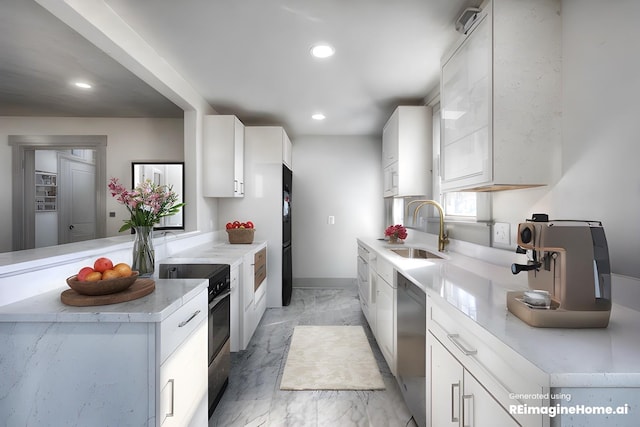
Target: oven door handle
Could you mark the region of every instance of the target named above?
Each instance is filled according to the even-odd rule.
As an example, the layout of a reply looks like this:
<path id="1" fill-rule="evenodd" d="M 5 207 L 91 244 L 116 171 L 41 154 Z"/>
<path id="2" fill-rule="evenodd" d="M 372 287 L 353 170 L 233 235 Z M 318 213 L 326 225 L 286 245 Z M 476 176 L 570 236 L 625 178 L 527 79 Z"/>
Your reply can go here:
<path id="1" fill-rule="evenodd" d="M 224 299 L 228 296 L 229 296 L 231 292 L 232 291 L 228 290 L 214 298 L 214 300 L 209 303 L 209 310 L 213 309 L 215 307 Z"/>

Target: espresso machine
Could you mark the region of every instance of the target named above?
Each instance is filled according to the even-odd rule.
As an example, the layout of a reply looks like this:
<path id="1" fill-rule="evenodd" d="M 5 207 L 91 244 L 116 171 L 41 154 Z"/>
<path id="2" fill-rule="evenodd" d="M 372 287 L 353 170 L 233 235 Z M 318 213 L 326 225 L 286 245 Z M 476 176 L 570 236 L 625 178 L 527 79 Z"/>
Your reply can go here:
<path id="1" fill-rule="evenodd" d="M 519 224 L 517 239 L 519 253 L 526 253 L 528 258 L 527 264 L 512 264 L 512 274 L 527 272 L 529 291 L 507 292 L 507 304 L 508 310 L 529 325 L 537 327 L 562 328 L 604 328 L 608 326 L 611 309 L 611 284 L 608 248 L 602 224 L 598 221 L 549 220 L 547 214 L 534 214 L 531 220 Z"/>

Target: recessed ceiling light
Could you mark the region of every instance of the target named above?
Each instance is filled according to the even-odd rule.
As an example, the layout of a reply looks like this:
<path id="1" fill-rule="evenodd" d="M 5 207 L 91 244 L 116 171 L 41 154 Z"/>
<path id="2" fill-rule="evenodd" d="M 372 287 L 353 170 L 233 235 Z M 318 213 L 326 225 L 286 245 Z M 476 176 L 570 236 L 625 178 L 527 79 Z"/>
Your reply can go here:
<path id="1" fill-rule="evenodd" d="M 91 89 L 92 87 L 92 85 L 88 83 L 78 81 L 80 82 L 75 82 L 74 85 L 79 88 L 86 89 Z"/>
<path id="2" fill-rule="evenodd" d="M 326 58 L 334 55 L 335 51 L 335 49 L 331 46 L 327 44 L 322 43 L 321 45 L 320 43 L 315 45 L 311 48 L 311 53 L 314 57 L 321 58 Z"/>
<path id="3" fill-rule="evenodd" d="M 325 119 L 327 117 L 323 114 L 321 113 L 317 113 L 312 115 L 312 119 L 320 121 Z"/>

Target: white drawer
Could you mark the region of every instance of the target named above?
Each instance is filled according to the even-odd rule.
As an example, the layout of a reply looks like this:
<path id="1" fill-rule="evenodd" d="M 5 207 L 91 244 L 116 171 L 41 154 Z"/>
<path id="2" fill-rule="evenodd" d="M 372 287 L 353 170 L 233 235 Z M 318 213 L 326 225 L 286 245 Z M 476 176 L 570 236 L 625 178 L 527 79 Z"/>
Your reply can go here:
<path id="1" fill-rule="evenodd" d="M 197 295 L 160 323 L 160 340 L 161 356 L 160 363 L 163 363 L 184 340 L 208 317 L 208 309 L 207 288 Z"/>
<path id="2" fill-rule="evenodd" d="M 384 257 L 378 256 L 376 261 L 377 273 L 390 285 L 395 288 L 397 287 L 393 279 L 394 270 L 392 262 L 387 261 Z"/>
<path id="3" fill-rule="evenodd" d="M 540 399 L 526 399 L 521 396 L 543 396 L 549 392 L 547 375 L 469 318 L 444 302 L 434 303 L 433 298 L 428 298 L 427 315 L 428 328 L 458 360 L 493 396 L 507 411 L 511 405 L 548 406 L 550 402 Z M 542 422 L 542 415 L 513 415 L 522 426 L 540 426 Z"/>

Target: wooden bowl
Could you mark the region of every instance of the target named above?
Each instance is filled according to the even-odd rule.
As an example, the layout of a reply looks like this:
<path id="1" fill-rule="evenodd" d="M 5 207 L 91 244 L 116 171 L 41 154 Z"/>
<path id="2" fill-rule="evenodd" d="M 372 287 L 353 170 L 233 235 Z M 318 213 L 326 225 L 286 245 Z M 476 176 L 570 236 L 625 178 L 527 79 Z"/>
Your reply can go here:
<path id="1" fill-rule="evenodd" d="M 77 281 L 77 274 L 66 279 L 68 286 L 80 294 L 92 296 L 105 295 L 111 294 L 123 291 L 129 288 L 136 280 L 139 274 L 137 271 L 133 271 L 131 276 L 97 281 Z"/>

